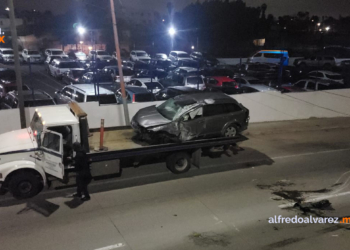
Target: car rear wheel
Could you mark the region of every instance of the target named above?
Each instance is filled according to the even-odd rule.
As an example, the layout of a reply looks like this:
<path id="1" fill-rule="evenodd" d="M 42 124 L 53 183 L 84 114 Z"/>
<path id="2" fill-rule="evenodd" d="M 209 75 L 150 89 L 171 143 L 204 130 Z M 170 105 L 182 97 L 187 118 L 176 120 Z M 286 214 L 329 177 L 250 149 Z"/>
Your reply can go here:
<path id="1" fill-rule="evenodd" d="M 236 136 L 238 132 L 237 127 L 233 125 L 229 125 L 225 130 L 224 132 L 224 136 L 229 138 L 234 137 Z"/>
<path id="2" fill-rule="evenodd" d="M 187 153 L 183 152 L 177 152 L 179 153 L 170 154 L 172 155 L 168 156 L 166 160 L 166 164 L 168 168 L 172 173 L 176 174 L 180 174 L 188 172 L 191 167 L 191 159 L 189 155 Z"/>

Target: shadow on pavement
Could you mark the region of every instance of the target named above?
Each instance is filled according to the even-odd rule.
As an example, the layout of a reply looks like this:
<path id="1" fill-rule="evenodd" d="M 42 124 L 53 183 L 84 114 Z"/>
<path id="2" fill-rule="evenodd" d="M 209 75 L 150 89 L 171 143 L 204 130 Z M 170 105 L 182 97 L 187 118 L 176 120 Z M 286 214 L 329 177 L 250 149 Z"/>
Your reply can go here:
<path id="1" fill-rule="evenodd" d="M 34 200 L 27 202 L 27 206 L 23 209 L 18 212 L 17 214 L 20 215 L 26 213 L 30 211 L 34 211 L 46 217 L 48 217 L 58 210 L 60 206 L 45 200 L 39 199 L 38 200 Z"/>

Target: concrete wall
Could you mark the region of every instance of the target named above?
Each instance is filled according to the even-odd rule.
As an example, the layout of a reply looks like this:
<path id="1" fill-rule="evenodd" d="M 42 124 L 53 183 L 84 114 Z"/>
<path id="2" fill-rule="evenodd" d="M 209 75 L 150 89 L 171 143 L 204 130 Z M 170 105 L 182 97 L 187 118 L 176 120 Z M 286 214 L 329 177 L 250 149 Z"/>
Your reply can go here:
<path id="1" fill-rule="evenodd" d="M 321 118 L 328 118 L 335 117 L 350 116 L 350 89 L 313 92 L 282 94 L 277 92 L 265 92 L 237 95 L 231 96 L 249 109 L 252 123 L 259 122 L 277 121 L 301 119 L 306 119 L 314 117 Z M 88 114 L 90 128 L 99 128 L 101 119 L 105 119 L 105 126 L 109 127 L 124 126 L 123 111 L 122 105 L 111 105 L 99 106 L 98 103 L 84 103 L 80 105 L 84 111 Z M 18 108 L 13 110 L 4 110 L 0 111 L 0 133 L 6 132 L 20 128 L 19 112 Z M 150 103 L 128 104 L 130 118 L 140 109 L 149 106 L 158 104 L 162 102 L 154 102 Z M 27 122 L 29 123 L 35 110 L 34 108 L 26 108 L 26 114 Z"/>

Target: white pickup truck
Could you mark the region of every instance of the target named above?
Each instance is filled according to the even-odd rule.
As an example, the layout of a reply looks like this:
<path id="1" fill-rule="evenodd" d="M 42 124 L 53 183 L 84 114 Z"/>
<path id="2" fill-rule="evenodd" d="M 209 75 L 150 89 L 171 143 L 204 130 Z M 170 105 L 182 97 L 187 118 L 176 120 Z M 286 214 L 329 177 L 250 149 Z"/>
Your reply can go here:
<path id="1" fill-rule="evenodd" d="M 8 191 L 17 199 L 31 198 L 36 195 L 53 179 L 64 180 L 74 168 L 72 160 L 73 155 L 72 146 L 74 142 L 79 142 L 86 151 L 90 162 L 93 177 L 100 175 L 120 174 L 120 159 L 125 159 L 127 163 L 140 162 L 146 158 L 165 160 L 170 171 L 176 174 L 187 172 L 191 166 L 191 158 L 197 151 L 196 158 L 200 149 L 222 145 L 232 145 L 240 141 L 248 140 L 243 136 L 232 138 L 218 138 L 194 141 L 183 143 L 173 143 L 149 146 L 134 140 L 135 132 L 131 129 L 109 129 L 103 134 L 104 148 L 100 151 L 100 131 L 89 130 L 87 115 L 76 103 L 70 103 L 69 106 L 53 106 L 37 109 L 28 128 L 0 134 L 0 193 L 4 194 Z M 199 166 L 198 158 L 194 163 Z"/>

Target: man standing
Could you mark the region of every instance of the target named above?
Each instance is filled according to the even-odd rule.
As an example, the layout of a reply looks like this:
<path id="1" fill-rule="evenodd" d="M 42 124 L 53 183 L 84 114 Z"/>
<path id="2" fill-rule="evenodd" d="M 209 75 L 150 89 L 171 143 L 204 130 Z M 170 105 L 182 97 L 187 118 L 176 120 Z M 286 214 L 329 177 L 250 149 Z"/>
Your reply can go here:
<path id="1" fill-rule="evenodd" d="M 86 201 L 90 200 L 90 196 L 88 192 L 88 184 L 91 182 L 92 178 L 89 164 L 86 153 L 79 143 L 75 142 L 73 145 L 73 149 L 76 153 L 76 154 L 74 158 L 74 164 L 76 171 L 76 176 L 77 192 L 72 196 L 75 197 L 80 197 L 82 201 Z"/>

